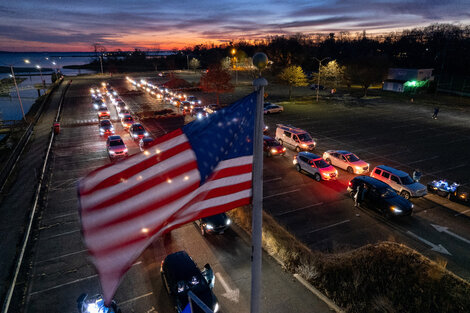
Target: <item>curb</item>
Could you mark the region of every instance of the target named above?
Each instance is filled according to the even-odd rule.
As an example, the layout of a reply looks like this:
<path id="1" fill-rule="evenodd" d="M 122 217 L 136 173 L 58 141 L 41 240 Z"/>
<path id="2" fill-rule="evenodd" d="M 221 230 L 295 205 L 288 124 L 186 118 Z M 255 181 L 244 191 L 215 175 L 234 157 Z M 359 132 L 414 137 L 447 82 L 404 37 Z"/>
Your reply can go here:
<path id="1" fill-rule="evenodd" d="M 463 204 L 461 204 L 457 202 L 451 201 L 449 199 L 433 194 L 429 194 L 429 193 L 423 197 L 425 199 L 436 204 L 444 207 L 457 213 L 455 216 L 462 215 L 466 215 L 464 216 L 470 217 L 470 206 L 467 206 Z"/>

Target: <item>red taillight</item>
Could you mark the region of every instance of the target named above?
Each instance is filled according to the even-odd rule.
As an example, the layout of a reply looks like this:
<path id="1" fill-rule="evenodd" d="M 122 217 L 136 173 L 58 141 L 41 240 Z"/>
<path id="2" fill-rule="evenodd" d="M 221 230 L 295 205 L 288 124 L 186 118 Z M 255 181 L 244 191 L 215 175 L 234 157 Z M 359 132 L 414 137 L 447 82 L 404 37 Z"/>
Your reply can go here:
<path id="1" fill-rule="evenodd" d="M 352 182 L 350 181 L 349 180 L 348 186 L 352 187 L 350 186 L 352 186 Z"/>
<path id="2" fill-rule="evenodd" d="M 282 151 L 285 152 L 286 150 L 285 146 L 284 148 L 283 146 Z"/>

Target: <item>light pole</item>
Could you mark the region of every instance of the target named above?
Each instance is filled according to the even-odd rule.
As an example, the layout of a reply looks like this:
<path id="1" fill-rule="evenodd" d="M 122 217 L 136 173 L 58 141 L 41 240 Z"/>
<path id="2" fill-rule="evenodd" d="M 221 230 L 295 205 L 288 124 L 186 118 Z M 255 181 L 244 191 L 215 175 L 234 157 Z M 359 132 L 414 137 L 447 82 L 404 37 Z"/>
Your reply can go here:
<path id="1" fill-rule="evenodd" d="M 236 52 L 237 52 L 235 48 L 234 47 L 231 51 L 232 56 L 233 56 L 235 72 L 236 76 L 236 83 L 235 83 L 237 86 L 238 82 L 238 78 L 237 63 Z"/>
<path id="2" fill-rule="evenodd" d="M 102 55 L 99 56 L 100 62 L 101 72 L 102 76 L 104 74 L 103 70 Z"/>
<path id="3" fill-rule="evenodd" d="M 189 72 L 189 59 L 188 54 L 186 54 L 187 64 L 187 69 Z"/>
<path id="4" fill-rule="evenodd" d="M 43 84 L 43 88 L 45 89 L 46 88 L 45 83 L 45 81 L 43 77 L 41 67 L 40 65 L 36 65 L 36 68 L 39 70 L 41 79 Z"/>
<path id="5" fill-rule="evenodd" d="M 18 86 L 16 80 L 13 68 L 13 65 L 10 66 L 10 67 L 12 75 L 13 80 L 16 88 L 18 98 L 21 110 L 23 118 L 23 119 L 26 123 L 26 121 L 25 115 L 22 103 Z"/>
<path id="6" fill-rule="evenodd" d="M 319 62 L 318 74 L 316 96 L 316 100 L 318 103 L 319 99 L 319 93 L 320 83 L 321 69 L 322 63 L 324 60 L 331 59 L 328 57 L 324 58 L 320 60 L 318 58 L 314 57 L 313 58 Z"/>

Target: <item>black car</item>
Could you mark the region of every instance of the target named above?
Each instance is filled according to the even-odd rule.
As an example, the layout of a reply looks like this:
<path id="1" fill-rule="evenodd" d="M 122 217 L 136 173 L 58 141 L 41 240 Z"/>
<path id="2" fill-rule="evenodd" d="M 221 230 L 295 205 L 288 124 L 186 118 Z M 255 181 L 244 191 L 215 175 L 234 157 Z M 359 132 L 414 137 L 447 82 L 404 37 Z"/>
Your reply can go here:
<path id="1" fill-rule="evenodd" d="M 382 213 L 385 217 L 390 218 L 394 216 L 404 216 L 412 214 L 413 204 L 408 200 L 399 195 L 388 185 L 370 176 L 357 176 L 349 182 L 348 190 L 350 193 L 351 197 L 354 197 L 355 190 L 359 184 L 365 184 L 366 191 L 365 191 L 362 205 L 368 208 L 376 210 Z"/>
<path id="2" fill-rule="evenodd" d="M 223 234 L 232 222 L 225 212 L 219 214 L 203 218 L 194 222 L 198 225 L 200 229 L 203 236 L 208 233 L 211 234 Z"/>
<path id="3" fill-rule="evenodd" d="M 190 256 L 184 251 L 180 251 L 169 255 L 162 261 L 161 268 L 161 273 L 163 284 L 174 304 L 177 312 L 182 312 L 188 304 L 188 291 L 192 291 L 195 295 L 211 309 L 216 313 L 219 309 L 219 305 L 216 297 L 213 293 L 210 287 L 210 282 L 208 282 Z M 195 312 L 204 312 L 197 306 L 193 306 Z"/>

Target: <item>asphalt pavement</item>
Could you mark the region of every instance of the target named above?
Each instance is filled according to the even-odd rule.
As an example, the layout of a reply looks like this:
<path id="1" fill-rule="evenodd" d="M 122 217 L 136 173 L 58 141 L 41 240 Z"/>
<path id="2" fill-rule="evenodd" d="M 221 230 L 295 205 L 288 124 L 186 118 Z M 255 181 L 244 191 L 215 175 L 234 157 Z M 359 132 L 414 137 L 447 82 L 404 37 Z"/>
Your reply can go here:
<path id="1" fill-rule="evenodd" d="M 96 294 L 100 291 L 98 278 L 81 239 L 76 188 L 77 180 L 92 170 L 109 162 L 105 147 L 105 138 L 99 136 L 96 112 L 92 107 L 89 91 L 90 86 L 99 82 L 76 77 L 67 93 L 61 120 L 61 132 L 54 142 L 50 165 L 48 191 L 34 234 L 35 240 L 27 261 L 30 268 L 27 282 L 15 292 L 17 300 L 15 310 L 27 312 L 58 312 L 76 312 L 76 300 L 81 293 Z M 190 223 L 155 241 L 134 264 L 124 277 L 115 298 L 123 312 L 172 312 L 172 307 L 161 280 L 159 270 L 161 261 L 167 254 L 185 249 L 201 268 L 206 263 L 212 264 L 216 277 L 214 292 L 219 300 L 222 312 L 249 312 L 250 270 L 250 244 L 246 234 L 234 227 L 222 235 L 203 237 L 195 226 Z M 275 260 L 264 253 L 263 266 L 263 312 L 330 312 L 329 308 L 281 267 Z M 131 154 L 138 152 L 138 146 L 123 129 L 118 121 L 117 113 L 113 106 L 109 105 L 116 133 L 122 136 Z M 140 97 L 122 96 L 132 110 L 136 110 L 142 101 L 147 101 L 156 109 L 162 109 L 162 104 L 145 95 Z M 111 85 L 119 92 L 124 93 L 130 87 L 121 80 L 111 80 Z"/>

